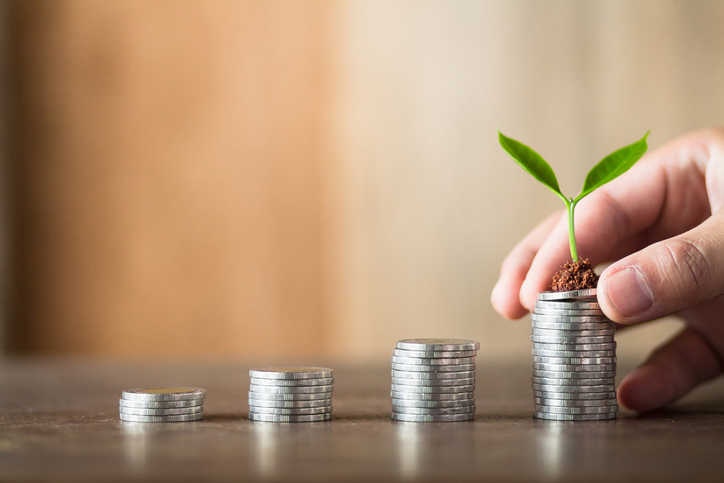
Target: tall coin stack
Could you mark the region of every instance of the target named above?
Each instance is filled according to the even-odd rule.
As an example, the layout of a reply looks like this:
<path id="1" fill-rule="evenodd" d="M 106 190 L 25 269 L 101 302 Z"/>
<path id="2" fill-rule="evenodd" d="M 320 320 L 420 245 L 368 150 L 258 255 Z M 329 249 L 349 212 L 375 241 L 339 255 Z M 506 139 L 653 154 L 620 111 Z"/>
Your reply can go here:
<path id="1" fill-rule="evenodd" d="M 315 367 L 280 367 L 274 368 L 249 370 L 251 381 L 249 395 L 249 419 L 254 421 L 275 422 L 307 422 L 326 421 L 331 419 L 332 407 L 333 375 L 332 369 Z"/>
<path id="2" fill-rule="evenodd" d="M 615 419 L 618 408 L 615 388 L 616 360 L 615 324 L 604 315 L 596 301 L 596 288 L 565 292 L 540 292 L 531 317 L 534 366 L 532 379 L 535 405 L 533 416 L 541 419 L 574 421 Z"/>
<path id="3" fill-rule="evenodd" d="M 206 389 L 181 387 L 179 388 L 146 388 L 123 391 L 120 401 L 120 420 L 131 422 L 178 422 L 195 421 L 203 419 L 204 411 L 203 405 L 206 394 Z"/>
<path id="4" fill-rule="evenodd" d="M 475 387 L 475 357 L 480 344 L 474 341 L 453 339 L 408 339 L 398 341 L 392 357 L 392 376 L 391 391 L 393 420 L 416 422 L 440 422 L 465 421 L 474 419 L 475 409 L 474 391 Z"/>

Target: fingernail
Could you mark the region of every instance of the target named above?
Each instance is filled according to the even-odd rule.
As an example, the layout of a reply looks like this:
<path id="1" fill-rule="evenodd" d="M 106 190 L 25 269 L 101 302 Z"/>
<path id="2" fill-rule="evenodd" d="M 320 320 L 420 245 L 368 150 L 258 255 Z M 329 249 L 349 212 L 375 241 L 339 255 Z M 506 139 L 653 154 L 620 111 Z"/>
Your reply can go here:
<path id="1" fill-rule="evenodd" d="M 608 277 L 605 287 L 606 298 L 608 302 L 618 314 L 624 317 L 632 317 L 650 308 L 653 304 L 653 295 L 642 273 L 635 267 L 630 267 L 619 271 Z"/>

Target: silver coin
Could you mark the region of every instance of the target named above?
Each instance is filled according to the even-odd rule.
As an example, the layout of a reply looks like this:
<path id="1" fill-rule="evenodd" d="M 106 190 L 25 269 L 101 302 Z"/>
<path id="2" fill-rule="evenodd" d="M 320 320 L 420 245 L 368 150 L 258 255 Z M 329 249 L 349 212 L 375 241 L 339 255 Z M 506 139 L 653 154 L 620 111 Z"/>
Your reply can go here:
<path id="1" fill-rule="evenodd" d="M 263 386 L 251 384 L 250 389 L 251 392 L 264 393 L 279 393 L 288 394 L 331 393 L 333 389 L 333 385 L 313 386 L 291 386 L 285 387 L 267 386 Z"/>
<path id="2" fill-rule="evenodd" d="M 439 394 L 467 393 L 475 391 L 475 385 L 453 386 L 421 386 L 405 385 L 391 384 L 391 391 L 395 392 L 414 393 Z"/>
<path id="3" fill-rule="evenodd" d="M 151 416 L 166 416 L 171 415 L 192 414 L 204 411 L 204 406 L 194 406 L 183 408 L 172 408 L 154 409 L 132 408 L 123 406 L 119 406 L 120 413 L 128 415 Z"/>
<path id="4" fill-rule="evenodd" d="M 563 300 L 587 298 L 591 298 L 595 299 L 597 296 L 597 291 L 596 287 L 591 289 L 586 289 L 570 291 L 547 291 L 538 293 L 537 300 Z"/>
<path id="5" fill-rule="evenodd" d="M 334 378 L 324 378 L 316 379 L 312 378 L 304 379 L 263 379 L 252 377 L 250 379 L 250 383 L 256 385 L 283 387 L 313 386 L 332 385 L 334 381 Z"/>
<path id="6" fill-rule="evenodd" d="M 569 357 L 567 358 L 536 356 L 534 354 L 534 362 L 550 364 L 561 364 L 572 365 L 570 364 L 584 365 L 617 364 L 617 357 L 598 357 L 576 358 Z"/>
<path id="7" fill-rule="evenodd" d="M 616 371 L 616 364 L 558 364 L 534 362 L 532 367 L 536 370 L 555 372 L 593 372 Z"/>
<path id="8" fill-rule="evenodd" d="M 579 310 L 584 309 L 601 311 L 598 302 L 590 301 L 540 301 L 540 300 L 535 303 L 535 308 L 550 309 Z"/>
<path id="9" fill-rule="evenodd" d="M 302 415 L 323 414 L 332 413 L 332 406 L 307 408 L 274 408 L 255 406 L 249 406 L 249 414 L 264 414 L 287 415 Z"/>
<path id="10" fill-rule="evenodd" d="M 616 398 L 589 400 L 578 400 L 556 399 L 551 399 L 536 397 L 534 397 L 534 404 L 544 406 L 580 407 L 591 407 L 614 406 L 618 404 Z"/>
<path id="11" fill-rule="evenodd" d="M 273 408 L 306 408 L 332 406 L 332 398 L 311 400 L 294 401 L 272 400 L 265 400 L 249 398 L 248 401 L 249 406 Z"/>
<path id="12" fill-rule="evenodd" d="M 560 385 L 597 385 L 597 383 L 590 381 L 607 380 L 605 383 L 615 380 L 616 375 L 616 370 L 608 371 L 550 371 L 534 369 L 532 370 L 534 382 L 541 383 L 546 383 L 550 380 L 560 380 L 554 384 Z"/>
<path id="13" fill-rule="evenodd" d="M 616 413 L 598 414 L 578 415 L 562 414 L 539 412 L 533 411 L 533 417 L 537 419 L 564 421 L 594 421 L 611 420 L 616 419 Z"/>
<path id="14" fill-rule="evenodd" d="M 566 414 L 599 414 L 617 412 L 617 406 L 591 407 L 570 407 L 552 406 L 534 405 L 534 411 L 540 412 Z"/>
<path id="15" fill-rule="evenodd" d="M 452 358 L 475 357 L 478 351 L 474 350 L 450 351 L 418 351 L 399 349 L 395 348 L 393 351 L 393 355 L 404 357 L 429 358 Z"/>
<path id="16" fill-rule="evenodd" d="M 391 363 L 392 369 L 399 371 L 418 372 L 463 372 L 475 370 L 475 364 L 446 365 L 440 366 L 430 366 L 403 364 Z"/>
<path id="17" fill-rule="evenodd" d="M 586 358 L 609 357 L 616 357 L 616 350 L 592 351 L 555 351 L 537 348 L 533 348 L 532 353 L 535 356 L 559 358 Z"/>
<path id="18" fill-rule="evenodd" d="M 616 333 L 614 328 L 608 329 L 602 329 L 570 330 L 546 329 L 538 328 L 534 325 L 531 331 L 532 335 L 548 337 L 591 337 L 612 336 Z"/>
<path id="19" fill-rule="evenodd" d="M 424 365 L 428 366 L 437 365 L 452 365 L 475 364 L 475 357 L 459 358 L 435 358 L 437 359 L 429 358 L 409 358 L 392 355 L 391 362 L 399 364 Z"/>
<path id="20" fill-rule="evenodd" d="M 203 411 L 195 413 L 178 415 L 156 416 L 150 416 L 136 415 L 121 413 L 120 418 L 122 421 L 133 422 L 156 423 L 173 422 L 180 422 L 197 421 L 203 419 Z"/>
<path id="21" fill-rule="evenodd" d="M 533 383 L 532 386 L 533 391 L 556 393 L 594 393 L 611 392 L 615 390 L 615 385 L 611 383 L 612 384 L 587 385 L 589 386 L 581 385 L 578 386 L 574 385 L 566 385 L 543 383 Z"/>
<path id="22" fill-rule="evenodd" d="M 248 394 L 249 399 L 275 401 L 303 401 L 327 399 L 331 397 L 331 392 L 313 393 L 304 394 L 300 393 L 263 393 L 250 391 Z"/>
<path id="23" fill-rule="evenodd" d="M 615 378 L 616 372 L 614 371 L 588 372 L 574 372 L 552 371 L 546 371 L 534 369 L 533 372 L 533 376 L 540 378 L 555 379 L 563 379 L 567 380 L 572 379 L 576 379 L 597 380 L 609 378 Z"/>
<path id="24" fill-rule="evenodd" d="M 567 331 L 590 330 L 617 329 L 617 324 L 604 316 L 584 315 L 551 315 L 531 313 L 531 326 L 541 329 L 548 328 L 543 325 L 552 325 L 548 330 L 563 330 Z"/>
<path id="25" fill-rule="evenodd" d="M 560 324 L 609 324 L 615 326 L 615 323 L 609 319 L 604 315 L 589 315 L 585 316 L 579 315 L 550 315 L 530 313 L 531 321 L 537 323 Z"/>
<path id="26" fill-rule="evenodd" d="M 554 385 L 563 386 L 597 386 L 609 384 L 614 385 L 615 383 L 615 377 L 601 378 L 547 378 L 535 376 L 532 376 L 532 383 L 535 384 Z"/>
<path id="27" fill-rule="evenodd" d="M 271 367 L 269 368 L 253 369 L 249 371 L 249 376 L 254 378 L 273 379 L 316 379 L 333 377 L 333 370 L 328 368 L 316 367 Z"/>
<path id="28" fill-rule="evenodd" d="M 599 309 L 556 309 L 540 308 L 536 307 L 533 313 L 537 315 L 570 316 L 600 316 L 604 313 Z"/>
<path id="29" fill-rule="evenodd" d="M 615 330 L 616 326 L 614 322 L 590 322 L 586 323 L 584 322 L 558 323 L 540 322 L 532 319 L 532 327 L 538 329 L 569 331 L 592 330 Z"/>
<path id="30" fill-rule="evenodd" d="M 140 401 L 152 401 L 156 402 L 161 401 L 189 400 L 196 399 L 203 399 L 206 395 L 206 390 L 201 388 L 179 387 L 167 387 L 165 388 L 144 388 L 134 389 L 122 392 L 122 398 L 127 400 Z"/>
<path id="31" fill-rule="evenodd" d="M 119 401 L 119 405 L 124 407 L 146 409 L 155 409 L 176 408 L 193 407 L 202 406 L 204 402 L 204 399 L 196 399 L 172 401 L 140 401 L 128 400 L 121 398 Z"/>
<path id="32" fill-rule="evenodd" d="M 423 415 L 419 414 L 402 414 L 393 412 L 391 416 L 392 420 L 411 422 L 449 422 L 468 421 L 474 419 L 474 413 L 458 414 Z"/>
<path id="33" fill-rule="evenodd" d="M 534 349 L 558 351 L 592 351 L 615 350 L 618 344 L 614 341 L 613 342 L 600 344 L 559 344 L 543 343 L 537 342 L 533 344 Z"/>
<path id="34" fill-rule="evenodd" d="M 248 419 L 253 421 L 285 423 L 300 422 L 318 422 L 331 420 L 331 413 L 304 415 L 290 415 L 268 414 L 248 413 Z"/>
<path id="35" fill-rule="evenodd" d="M 581 393 L 555 392 L 533 391 L 534 397 L 536 397 L 548 400 L 554 399 L 557 400 L 586 400 L 609 399 L 616 399 L 616 391 Z"/>
<path id="36" fill-rule="evenodd" d="M 400 371 L 393 369 L 391 372 L 392 377 L 404 379 L 433 380 L 464 379 L 475 378 L 475 370 L 468 371 L 438 372 L 420 372 Z"/>
<path id="37" fill-rule="evenodd" d="M 413 399 L 396 399 L 392 398 L 392 405 L 398 407 L 407 407 L 430 408 L 447 408 L 471 406 L 475 405 L 475 399 L 473 398 L 457 400 L 443 401 L 428 401 Z"/>
<path id="38" fill-rule="evenodd" d="M 392 405 L 392 411 L 398 414 L 425 414 L 429 415 L 452 414 L 468 414 L 475 413 L 476 408 L 474 405 L 470 406 L 464 406 L 448 408 L 424 408 Z"/>
<path id="39" fill-rule="evenodd" d="M 392 384 L 411 386 L 441 387 L 465 385 L 475 385 L 475 378 L 457 379 L 428 380 L 420 379 L 409 379 L 392 377 Z"/>
<path id="40" fill-rule="evenodd" d="M 459 339 L 405 339 L 397 342 L 396 347 L 399 349 L 421 351 L 449 351 L 472 350 L 479 350 L 481 344 L 475 341 Z"/>
<path id="41" fill-rule="evenodd" d="M 456 393 L 413 393 L 407 392 L 391 391 L 390 394 L 391 398 L 396 399 L 412 399 L 424 401 L 447 401 L 469 399 L 474 398 L 474 392 Z"/>
<path id="42" fill-rule="evenodd" d="M 582 336 L 550 336 L 552 337 L 531 335 L 530 340 L 539 343 L 562 344 L 598 344 L 609 343 L 613 341 L 613 336 L 588 337 Z"/>

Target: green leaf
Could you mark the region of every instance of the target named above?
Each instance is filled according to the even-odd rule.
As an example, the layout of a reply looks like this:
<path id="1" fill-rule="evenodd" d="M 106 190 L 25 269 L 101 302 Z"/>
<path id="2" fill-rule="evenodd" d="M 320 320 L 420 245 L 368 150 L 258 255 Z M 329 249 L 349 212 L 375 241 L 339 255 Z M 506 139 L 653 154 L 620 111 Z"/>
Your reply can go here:
<path id="1" fill-rule="evenodd" d="M 526 171 L 560 197 L 568 204 L 566 197 L 561 193 L 557 179 L 550 165 L 537 153 L 532 149 L 525 145 L 511 138 L 509 138 L 499 132 L 499 143 L 512 158 Z"/>
<path id="2" fill-rule="evenodd" d="M 647 150 L 647 145 L 646 140 L 650 131 L 645 134 L 643 138 L 637 142 L 618 150 L 607 156 L 596 165 L 588 174 L 585 180 L 582 192 L 575 198 L 576 203 L 596 189 L 611 181 L 624 173 L 632 167 L 644 154 Z"/>

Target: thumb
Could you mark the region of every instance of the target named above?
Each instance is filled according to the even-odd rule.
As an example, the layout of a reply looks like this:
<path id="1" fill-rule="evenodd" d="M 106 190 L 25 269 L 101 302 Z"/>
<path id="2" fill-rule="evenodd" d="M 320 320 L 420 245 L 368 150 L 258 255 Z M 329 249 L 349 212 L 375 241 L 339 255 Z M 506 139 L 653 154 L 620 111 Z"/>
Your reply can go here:
<path id="1" fill-rule="evenodd" d="M 609 266 L 601 275 L 598 298 L 602 309 L 607 316 L 616 322 L 630 324 L 650 320 L 674 313 L 724 293 L 724 216 L 720 211 L 695 228 L 679 236 L 656 243 Z"/>

